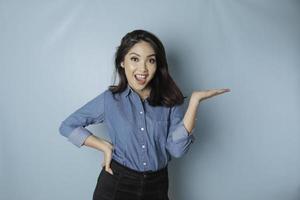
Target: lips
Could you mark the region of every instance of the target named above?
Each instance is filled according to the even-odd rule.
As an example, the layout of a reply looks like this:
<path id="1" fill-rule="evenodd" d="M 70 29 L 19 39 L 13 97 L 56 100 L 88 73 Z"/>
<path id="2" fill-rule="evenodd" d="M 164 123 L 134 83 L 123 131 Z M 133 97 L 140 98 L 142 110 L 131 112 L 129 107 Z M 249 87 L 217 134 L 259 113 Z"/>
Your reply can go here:
<path id="1" fill-rule="evenodd" d="M 137 83 L 141 85 L 144 85 L 146 82 L 146 80 L 148 76 L 148 74 L 135 74 L 134 76 Z"/>
<path id="2" fill-rule="evenodd" d="M 137 80 L 140 81 L 146 80 L 146 79 L 148 76 L 148 74 L 138 74 L 134 75 Z"/>

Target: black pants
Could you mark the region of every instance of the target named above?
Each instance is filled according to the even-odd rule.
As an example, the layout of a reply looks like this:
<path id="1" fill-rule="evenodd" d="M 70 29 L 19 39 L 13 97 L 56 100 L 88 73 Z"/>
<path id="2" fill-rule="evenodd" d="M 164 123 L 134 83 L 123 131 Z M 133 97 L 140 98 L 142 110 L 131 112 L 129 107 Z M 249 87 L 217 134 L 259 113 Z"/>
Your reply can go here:
<path id="1" fill-rule="evenodd" d="M 113 172 L 113 175 L 106 171 L 105 172 L 105 167 L 103 167 L 98 178 L 97 183 L 93 196 L 93 200 L 169 200 L 168 195 L 169 180 L 168 177 L 168 165 L 164 168 L 154 172 L 139 172 L 129 168 L 123 165 L 112 159 L 111 164 L 111 168 Z"/>

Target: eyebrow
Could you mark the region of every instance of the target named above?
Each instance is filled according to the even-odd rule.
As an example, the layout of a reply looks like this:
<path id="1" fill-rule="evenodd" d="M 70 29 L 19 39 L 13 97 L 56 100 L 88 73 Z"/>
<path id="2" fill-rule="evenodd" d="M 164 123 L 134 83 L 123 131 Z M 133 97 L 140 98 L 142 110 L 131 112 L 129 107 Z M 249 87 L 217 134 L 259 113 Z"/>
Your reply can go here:
<path id="1" fill-rule="evenodd" d="M 136 54 L 137 56 L 141 56 L 138 54 L 133 52 L 128 55 L 132 54 Z M 148 55 L 147 57 L 154 56 L 156 55 L 154 54 L 150 54 L 152 55 Z"/>

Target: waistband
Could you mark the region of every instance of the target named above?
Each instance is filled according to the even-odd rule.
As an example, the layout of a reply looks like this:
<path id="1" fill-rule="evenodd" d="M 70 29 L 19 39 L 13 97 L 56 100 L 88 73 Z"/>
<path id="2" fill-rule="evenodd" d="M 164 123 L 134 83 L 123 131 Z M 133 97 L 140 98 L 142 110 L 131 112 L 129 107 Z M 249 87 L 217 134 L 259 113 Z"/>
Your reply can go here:
<path id="1" fill-rule="evenodd" d="M 137 171 L 133 169 L 129 168 L 126 166 L 125 166 L 113 159 L 111 161 L 111 167 L 114 171 L 114 169 L 119 172 L 124 172 L 132 176 L 141 177 L 154 177 L 163 175 L 168 173 L 168 165 L 165 167 L 156 171 L 147 171 L 141 172 L 143 171 Z"/>

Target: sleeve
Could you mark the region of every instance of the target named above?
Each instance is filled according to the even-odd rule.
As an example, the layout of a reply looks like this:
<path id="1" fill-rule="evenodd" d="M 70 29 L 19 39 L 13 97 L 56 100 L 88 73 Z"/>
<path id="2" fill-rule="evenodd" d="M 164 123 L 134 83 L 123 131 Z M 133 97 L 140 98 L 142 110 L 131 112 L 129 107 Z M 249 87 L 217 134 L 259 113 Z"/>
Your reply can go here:
<path id="1" fill-rule="evenodd" d="M 177 105 L 171 108 L 170 117 L 170 122 L 168 127 L 168 131 L 167 142 L 166 147 L 169 153 L 174 157 L 178 158 L 184 155 L 189 149 L 191 144 L 194 142 L 195 138 L 193 133 L 195 128 L 192 129 L 191 133 L 188 133 L 188 132 L 184 125 L 183 121 L 184 113 L 185 115 L 184 108 L 184 104 L 180 104 L 182 105 Z"/>
<path id="2" fill-rule="evenodd" d="M 73 143 L 75 145 L 79 148 L 81 147 L 88 136 L 92 135 L 92 133 L 87 129 L 85 127 L 91 124 L 96 124 L 104 122 L 104 112 L 105 104 L 104 106 L 105 100 L 105 91 L 100 94 L 94 98 L 89 101 L 81 107 L 69 115 L 66 119 L 61 122 L 59 129 L 59 133 L 67 138 L 69 142 Z"/>

